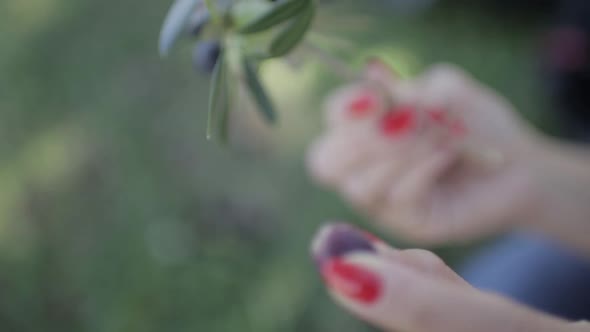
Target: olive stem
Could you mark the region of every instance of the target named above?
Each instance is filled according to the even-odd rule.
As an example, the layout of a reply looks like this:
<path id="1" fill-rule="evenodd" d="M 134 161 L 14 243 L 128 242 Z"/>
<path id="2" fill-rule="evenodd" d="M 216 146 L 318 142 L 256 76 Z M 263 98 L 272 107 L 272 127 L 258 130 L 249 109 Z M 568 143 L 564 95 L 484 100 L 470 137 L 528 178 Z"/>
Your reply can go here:
<path id="1" fill-rule="evenodd" d="M 314 44 L 308 41 L 304 41 L 302 45 L 305 49 L 317 57 L 321 61 L 327 65 L 338 75 L 345 80 L 356 80 L 360 78 L 359 74 L 350 68 L 348 64 L 341 60 L 328 53 Z"/>
<path id="2" fill-rule="evenodd" d="M 215 0 L 204 0 L 206 6 L 208 11 L 209 11 L 211 17 L 214 22 L 217 23 L 220 21 L 220 17 L 218 12 L 217 9 L 216 3 L 215 2 L 214 4 Z"/>

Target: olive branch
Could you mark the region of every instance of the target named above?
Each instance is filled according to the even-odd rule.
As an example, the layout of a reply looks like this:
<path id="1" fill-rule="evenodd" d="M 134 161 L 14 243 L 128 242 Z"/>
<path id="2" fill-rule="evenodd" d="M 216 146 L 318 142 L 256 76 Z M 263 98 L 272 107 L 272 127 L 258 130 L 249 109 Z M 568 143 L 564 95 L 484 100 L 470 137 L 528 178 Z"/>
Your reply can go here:
<path id="1" fill-rule="evenodd" d="M 199 70 L 211 74 L 211 86 L 209 97 L 207 123 L 207 138 L 212 139 L 215 125 L 221 141 L 227 141 L 229 116 L 232 109 L 231 101 L 235 92 L 234 82 L 242 82 L 257 105 L 262 117 L 270 124 L 277 122 L 276 110 L 262 83 L 258 74 L 258 68 L 263 61 L 273 58 L 284 57 L 302 42 L 314 19 L 318 0 L 284 0 L 280 1 L 258 0 L 176 0 L 168 12 L 160 33 L 159 48 L 161 56 L 166 56 L 180 37 L 191 35 L 199 39 L 193 53 L 193 63 Z"/>

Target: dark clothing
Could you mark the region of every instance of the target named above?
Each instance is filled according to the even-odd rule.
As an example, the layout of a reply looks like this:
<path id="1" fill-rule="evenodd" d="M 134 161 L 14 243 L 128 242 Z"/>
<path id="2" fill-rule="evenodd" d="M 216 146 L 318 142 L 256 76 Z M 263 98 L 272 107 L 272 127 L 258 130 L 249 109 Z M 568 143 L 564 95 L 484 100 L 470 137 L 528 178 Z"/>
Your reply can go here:
<path id="1" fill-rule="evenodd" d="M 536 235 L 518 233 L 506 236 L 490 247 L 486 248 L 469 259 L 460 273 L 469 282 L 478 288 L 495 292 L 506 296 L 536 309 L 568 319 L 575 320 L 590 319 L 590 261 L 573 253 L 546 239 Z"/>

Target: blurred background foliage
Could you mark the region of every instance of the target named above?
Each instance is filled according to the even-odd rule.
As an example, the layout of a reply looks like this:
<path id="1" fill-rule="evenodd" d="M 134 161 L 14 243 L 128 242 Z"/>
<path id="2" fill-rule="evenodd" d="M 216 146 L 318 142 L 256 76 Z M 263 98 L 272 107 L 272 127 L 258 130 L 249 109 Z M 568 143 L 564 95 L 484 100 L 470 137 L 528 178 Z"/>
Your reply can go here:
<path id="1" fill-rule="evenodd" d="M 0 228 L 0 331 L 259 331 L 370 331 L 329 301 L 307 256 L 308 241 L 320 223 L 337 217 L 371 227 L 334 194 L 317 189 L 306 176 L 303 161 L 305 147 L 321 129 L 321 97 L 341 81 L 312 56 L 296 70 L 278 61 L 262 67 L 264 79 L 280 109 L 279 126 L 267 129 L 243 97 L 232 121 L 231 145 L 228 149 L 204 139 L 208 77 L 197 75 L 190 68 L 190 44 L 186 43 L 169 58 L 161 61 L 156 50 L 158 31 L 171 0 L 4 0 L 0 2 Z M 314 29 L 324 36 L 337 36 L 342 40 L 325 44 L 327 49 L 358 68 L 367 55 L 382 55 L 404 75 L 417 73 L 433 62 L 446 61 L 457 63 L 505 95 L 532 120 L 541 125 L 548 123 L 539 82 L 538 59 L 539 37 L 547 16 L 538 2 L 520 7 L 509 1 L 324 1 Z M 444 257 L 457 262 L 469 251 L 465 247 L 440 248 Z"/>

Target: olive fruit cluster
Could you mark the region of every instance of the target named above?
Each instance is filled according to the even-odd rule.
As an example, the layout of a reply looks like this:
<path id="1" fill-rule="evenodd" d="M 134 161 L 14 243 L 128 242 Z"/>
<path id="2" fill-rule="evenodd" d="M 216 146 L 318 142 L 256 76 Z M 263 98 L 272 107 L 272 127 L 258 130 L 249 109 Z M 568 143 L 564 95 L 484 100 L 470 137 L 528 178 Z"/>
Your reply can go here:
<path id="1" fill-rule="evenodd" d="M 211 74 L 218 59 L 221 52 L 221 44 L 219 40 L 212 39 L 214 40 L 208 40 L 198 41 L 193 50 L 193 57 L 192 55 L 193 66 L 202 73 Z M 195 10 L 187 23 L 187 31 L 192 37 L 199 38 L 206 26 L 210 21 L 210 16 L 208 11 L 205 6 L 202 5 Z"/>
<path id="2" fill-rule="evenodd" d="M 237 90 L 231 85 L 242 84 L 250 91 L 251 96 L 258 106 L 262 116 L 269 122 L 274 122 L 276 118 L 274 107 L 258 76 L 258 69 L 261 63 L 270 58 L 280 58 L 291 52 L 304 38 L 314 18 L 317 0 L 175 0 L 166 17 L 160 34 L 159 49 L 162 56 L 167 55 L 175 43 L 183 36 L 190 36 L 197 39 L 192 56 L 193 66 L 200 72 L 211 75 L 211 87 L 209 99 L 209 110 L 207 124 L 207 137 L 211 136 L 213 123 L 217 121 L 221 126 L 219 132 L 225 137 L 228 114 L 231 109 L 232 91 Z"/>

